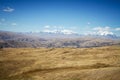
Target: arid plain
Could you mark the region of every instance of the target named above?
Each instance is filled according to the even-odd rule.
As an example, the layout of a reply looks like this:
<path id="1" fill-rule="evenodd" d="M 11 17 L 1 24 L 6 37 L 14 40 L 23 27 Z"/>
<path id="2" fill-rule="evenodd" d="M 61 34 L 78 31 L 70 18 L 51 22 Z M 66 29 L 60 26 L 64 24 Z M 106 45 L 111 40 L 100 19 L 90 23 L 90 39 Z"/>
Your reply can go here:
<path id="1" fill-rule="evenodd" d="M 107 46 L 105 47 L 86 48 L 6 48 L 0 49 L 0 80 L 120 80 L 120 46 Z"/>

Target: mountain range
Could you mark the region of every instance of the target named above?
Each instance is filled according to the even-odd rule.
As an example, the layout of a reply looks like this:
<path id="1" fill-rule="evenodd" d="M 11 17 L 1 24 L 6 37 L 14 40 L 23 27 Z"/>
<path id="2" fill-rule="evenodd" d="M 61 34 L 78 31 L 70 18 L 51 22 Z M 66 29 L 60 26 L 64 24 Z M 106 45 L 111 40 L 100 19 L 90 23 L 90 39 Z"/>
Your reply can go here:
<path id="1" fill-rule="evenodd" d="M 120 37 L 112 34 L 111 36 L 111 34 L 103 35 L 81 35 L 73 32 L 69 33 L 66 31 L 62 32 L 58 31 L 54 32 L 16 32 L 4 31 L 0 31 L 0 47 L 4 48 L 2 47 L 9 48 L 9 47 L 16 48 L 23 48 L 27 47 L 38 48 L 42 47 L 51 48 L 68 47 L 82 48 L 85 47 L 96 47 L 103 46 L 116 45 L 120 45 Z"/>

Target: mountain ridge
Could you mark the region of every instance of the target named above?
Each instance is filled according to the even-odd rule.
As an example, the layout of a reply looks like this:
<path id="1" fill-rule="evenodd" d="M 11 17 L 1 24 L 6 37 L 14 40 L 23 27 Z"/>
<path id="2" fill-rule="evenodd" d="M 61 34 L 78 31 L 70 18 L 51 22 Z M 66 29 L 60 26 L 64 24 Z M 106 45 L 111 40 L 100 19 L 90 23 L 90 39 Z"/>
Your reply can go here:
<path id="1" fill-rule="evenodd" d="M 120 38 L 118 36 L 114 35 L 101 36 L 99 35 L 88 35 L 72 34 L 68 34 L 54 33 L 38 32 L 33 33 L 29 32 L 14 32 L 4 31 L 0 31 L 0 46 L 3 47 L 11 47 L 15 48 L 26 47 L 33 47 L 37 48 L 41 47 L 45 47 L 49 48 L 54 47 L 75 47 L 79 48 L 86 47 L 95 47 L 104 46 L 115 45 L 120 44 Z"/>

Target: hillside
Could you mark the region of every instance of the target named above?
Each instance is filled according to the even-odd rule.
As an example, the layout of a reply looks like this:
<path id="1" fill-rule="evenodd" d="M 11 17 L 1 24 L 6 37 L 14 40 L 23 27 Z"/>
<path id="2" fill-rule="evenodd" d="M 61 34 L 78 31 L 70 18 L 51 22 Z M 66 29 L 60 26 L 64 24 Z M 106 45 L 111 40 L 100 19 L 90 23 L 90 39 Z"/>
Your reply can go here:
<path id="1" fill-rule="evenodd" d="M 26 33 L 28 32 L 24 33 L 12 32 L 4 31 L 0 31 L 0 47 L 6 47 L 4 48 L 8 47 L 11 48 L 9 47 L 16 48 L 26 48 L 24 47 L 32 48 L 36 48 L 43 47 L 50 48 L 67 47 L 83 48 L 90 47 L 98 47 L 103 46 L 116 45 L 120 44 L 120 38 L 115 36 L 110 35 L 106 36 L 98 36 L 90 35 L 86 36 L 84 35 L 70 34 L 64 35 L 66 34 L 60 34 L 56 33 L 58 34 L 48 33 Z"/>
<path id="2" fill-rule="evenodd" d="M 88 48 L 8 48 L 0 49 L 0 80 L 120 80 L 120 46 L 105 46 L 107 47 Z"/>

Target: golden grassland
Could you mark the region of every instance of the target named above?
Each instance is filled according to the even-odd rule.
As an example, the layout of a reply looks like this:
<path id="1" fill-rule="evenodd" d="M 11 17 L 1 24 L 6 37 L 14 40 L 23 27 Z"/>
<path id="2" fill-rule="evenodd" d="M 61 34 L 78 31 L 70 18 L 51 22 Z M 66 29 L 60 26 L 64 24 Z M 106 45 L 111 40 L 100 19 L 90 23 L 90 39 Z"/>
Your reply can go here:
<path id="1" fill-rule="evenodd" d="M 8 48 L 0 49 L 0 80 L 120 80 L 120 46 L 108 46 L 106 47 L 87 48 Z"/>

